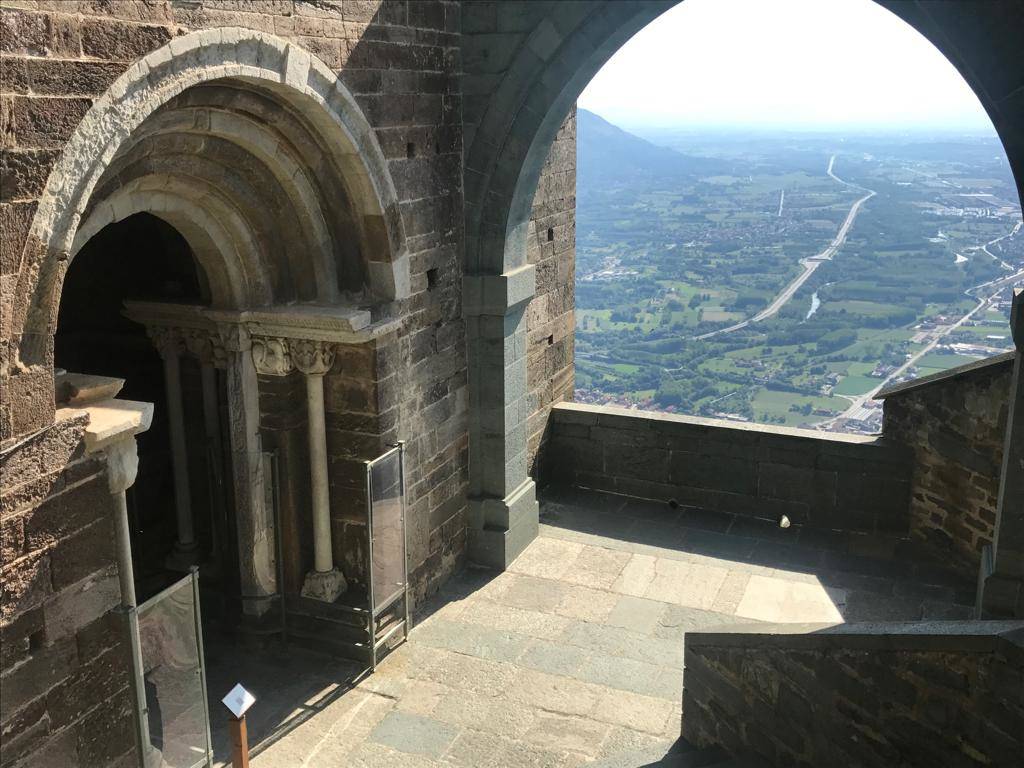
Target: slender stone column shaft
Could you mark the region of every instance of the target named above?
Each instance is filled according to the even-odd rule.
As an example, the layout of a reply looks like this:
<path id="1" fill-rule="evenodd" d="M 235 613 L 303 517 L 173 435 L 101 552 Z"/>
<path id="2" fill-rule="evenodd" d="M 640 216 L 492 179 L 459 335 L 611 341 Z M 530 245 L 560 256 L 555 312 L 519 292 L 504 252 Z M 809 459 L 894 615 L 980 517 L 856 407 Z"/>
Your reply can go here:
<path id="1" fill-rule="evenodd" d="M 115 551 L 123 606 L 128 607 L 136 606 L 131 540 L 126 497 L 126 491 L 134 482 L 137 473 L 138 461 L 136 441 L 133 436 L 113 444 L 106 448 L 108 472 L 108 486 L 115 505 L 114 522 L 116 547 Z"/>
<path id="2" fill-rule="evenodd" d="M 180 359 L 176 350 L 164 350 L 163 356 L 165 383 L 172 454 L 172 459 L 178 539 L 176 548 L 185 551 L 193 550 L 195 545 L 188 471 L 188 460 L 180 372 Z"/>
<path id="3" fill-rule="evenodd" d="M 347 588 L 347 583 L 340 569 L 335 567 L 333 557 L 330 498 L 324 399 L 324 378 L 334 362 L 334 349 L 330 343 L 310 340 L 289 340 L 287 357 L 305 376 L 307 400 L 308 431 L 314 547 L 314 569 L 307 574 L 302 590 L 304 596 L 327 602 L 334 602 Z"/>
<path id="4" fill-rule="evenodd" d="M 316 571 L 323 572 L 331 571 L 334 566 L 333 559 L 326 436 L 323 391 L 323 375 L 313 374 L 305 374 L 308 415 L 308 433 L 311 476 L 311 486 L 314 540 L 314 566 Z"/>
<path id="5" fill-rule="evenodd" d="M 220 430 L 218 412 L 218 400 L 216 386 L 216 371 L 212 364 L 202 363 L 201 368 L 202 395 L 204 422 L 204 430 L 211 445 L 218 441 Z"/>
<path id="6" fill-rule="evenodd" d="M 217 519 L 223 499 L 222 488 L 221 442 L 216 370 L 211 363 L 201 362 L 202 396 L 205 434 L 207 439 L 208 451 L 206 459 L 210 464 L 209 469 L 210 482 L 215 486 L 210 489 L 211 549 L 218 558 L 218 528 Z"/>
<path id="7" fill-rule="evenodd" d="M 157 764 L 152 755 L 153 748 L 149 738 L 148 707 L 145 693 L 144 668 L 136 608 L 137 600 L 134 583 L 132 553 L 126 496 L 126 491 L 136 480 L 138 465 L 137 443 L 134 436 L 130 435 L 106 446 L 103 450 L 106 454 L 108 488 L 114 500 L 114 523 L 116 544 L 115 555 L 121 592 L 121 604 L 130 625 L 129 634 L 129 649 L 136 714 L 141 742 L 138 746 L 144 753 L 144 765 Z M 152 412 L 151 405 L 142 429 L 148 429 Z"/>

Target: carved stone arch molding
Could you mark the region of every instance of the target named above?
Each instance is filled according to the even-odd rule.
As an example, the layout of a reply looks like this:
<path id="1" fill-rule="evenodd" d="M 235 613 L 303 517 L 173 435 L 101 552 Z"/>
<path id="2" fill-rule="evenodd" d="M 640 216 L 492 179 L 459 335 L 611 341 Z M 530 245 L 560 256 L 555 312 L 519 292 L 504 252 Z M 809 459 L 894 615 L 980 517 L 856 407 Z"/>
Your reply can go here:
<path id="1" fill-rule="evenodd" d="M 62 283 L 70 260 L 86 240 L 104 226 L 144 210 L 167 220 L 185 236 L 209 280 L 213 304 L 234 310 L 267 306 L 278 300 L 332 304 L 351 293 L 364 305 L 404 298 L 409 294 L 408 257 L 395 189 L 375 134 L 352 95 L 325 64 L 300 47 L 270 34 L 239 28 L 220 28 L 185 34 L 136 62 L 94 103 L 73 134 L 47 180 L 22 254 L 15 305 L 12 309 L 12 375 L 49 372 Z M 256 196 L 263 190 L 285 209 L 277 218 L 295 234 L 269 246 L 266 230 L 276 214 Z M 345 267 L 358 257 L 361 286 L 346 285 Z M 145 152 L 155 146 L 163 155 L 163 163 Z M 223 183 L 210 183 L 216 172 Z M 222 147 L 220 157 L 208 147 Z"/>

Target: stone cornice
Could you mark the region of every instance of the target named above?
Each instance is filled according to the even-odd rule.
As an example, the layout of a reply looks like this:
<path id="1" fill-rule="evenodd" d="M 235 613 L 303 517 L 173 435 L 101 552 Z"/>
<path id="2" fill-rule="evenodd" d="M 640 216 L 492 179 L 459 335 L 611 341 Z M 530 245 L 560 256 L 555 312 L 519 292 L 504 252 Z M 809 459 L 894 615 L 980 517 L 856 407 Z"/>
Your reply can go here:
<path id="1" fill-rule="evenodd" d="M 251 352 L 257 372 L 264 375 L 284 376 L 296 369 L 308 375 L 325 375 L 333 365 L 336 345 L 367 343 L 399 328 L 398 320 L 372 323 L 369 311 L 353 307 L 313 305 L 290 305 L 257 310 L 217 310 L 199 306 L 148 302 L 126 302 L 124 315 L 145 327 L 163 354 L 188 352 L 204 363 L 224 368 L 227 364 L 229 354 Z"/>

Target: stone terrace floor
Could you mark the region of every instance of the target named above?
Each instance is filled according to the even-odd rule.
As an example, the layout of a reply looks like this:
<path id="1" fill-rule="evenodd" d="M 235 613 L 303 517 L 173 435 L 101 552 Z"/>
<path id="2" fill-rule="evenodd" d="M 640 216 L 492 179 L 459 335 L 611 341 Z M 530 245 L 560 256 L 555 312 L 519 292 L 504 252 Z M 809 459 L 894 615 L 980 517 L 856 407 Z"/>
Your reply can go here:
<path id="1" fill-rule="evenodd" d="M 579 491 L 550 492 L 542 502 L 541 534 L 505 574 L 470 569 L 453 580 L 425 610 L 408 641 L 382 663 L 375 674 L 354 681 L 346 664 L 295 650 L 267 654 L 252 687 L 263 693 L 250 726 L 251 742 L 261 741 L 254 768 L 343 765 L 351 768 L 473 766 L 552 768 L 585 765 L 630 768 L 657 763 L 680 737 L 684 633 L 689 631 L 767 621 L 803 622 L 967 617 L 965 587 L 937 577 L 929 587 L 902 580 L 903 567 L 830 549 L 807 534 L 804 546 L 787 541 L 787 530 L 694 510 L 671 510 L 662 505 Z"/>

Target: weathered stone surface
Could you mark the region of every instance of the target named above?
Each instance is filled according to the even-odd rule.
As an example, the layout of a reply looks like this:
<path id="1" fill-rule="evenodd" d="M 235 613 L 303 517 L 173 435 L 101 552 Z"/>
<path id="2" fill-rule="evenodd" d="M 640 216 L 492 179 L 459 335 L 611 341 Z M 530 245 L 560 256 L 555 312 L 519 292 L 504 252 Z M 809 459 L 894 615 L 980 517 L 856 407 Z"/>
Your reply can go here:
<path id="1" fill-rule="evenodd" d="M 686 635 L 683 734 L 691 742 L 720 744 L 731 752 L 754 753 L 774 764 L 801 765 L 841 764 L 852 760 L 861 765 L 890 765 L 895 761 L 939 765 L 1000 764 L 1021 751 L 1024 716 L 1017 673 L 1012 689 L 994 686 L 994 677 L 1020 665 L 1023 650 L 1007 625 L 962 622 L 958 625 L 940 623 L 916 625 L 882 623 L 829 630 L 820 625 L 766 625 L 749 632 Z M 998 722 L 978 716 L 980 710 L 1006 713 Z M 721 714 L 732 713 L 740 718 L 737 728 Z"/>
<path id="2" fill-rule="evenodd" d="M 10 113 L 9 124 L 4 131 L 5 137 L 12 147 L 33 148 L 47 148 L 60 147 L 69 137 L 92 103 L 90 99 L 82 98 L 54 98 L 42 99 L 16 96 L 10 98 Z"/>
<path id="3" fill-rule="evenodd" d="M 626 495 L 698 506 L 730 514 L 778 520 L 785 514 L 791 523 L 817 528 L 905 535 L 908 525 L 909 451 L 873 439 L 830 436 L 808 431 L 739 426 L 734 423 L 665 414 L 638 413 L 624 409 L 597 406 L 565 405 L 553 408 L 547 428 L 549 435 L 542 470 L 545 481 L 594 488 Z"/>
<path id="4" fill-rule="evenodd" d="M 978 572 L 982 547 L 992 542 L 999 477 L 999 469 L 1005 435 L 1006 411 L 1011 369 L 1008 363 L 987 366 L 915 388 L 909 388 L 885 397 L 883 434 L 906 445 L 914 452 L 915 468 L 909 489 L 912 535 L 938 557 L 957 566 L 963 573 L 973 575 Z"/>
<path id="5" fill-rule="evenodd" d="M 28 666 L 54 644 L 49 630 L 57 622 L 72 623 L 81 660 L 101 657 L 117 627 L 92 618 L 110 599 L 109 527 L 104 517 L 88 524 L 82 504 L 106 513 L 107 503 L 85 491 L 74 507 L 55 500 L 103 468 L 78 460 L 71 426 L 53 426 L 52 327 L 75 224 L 143 174 L 185 173 L 210 182 L 202 196 L 186 188 L 192 208 L 177 214 L 212 229 L 229 218 L 214 203 L 220 192 L 241 201 L 266 252 L 296 256 L 252 272 L 266 291 L 257 302 L 329 300 L 345 290 L 373 305 L 373 321 L 396 318 L 396 327 L 369 349 L 344 350 L 326 381 L 335 556 L 355 584 L 365 583 L 365 520 L 361 464 L 399 437 L 407 441 L 409 560 L 417 605 L 466 561 L 469 488 L 486 488 L 494 501 L 516 493 L 547 428 L 547 408 L 572 393 L 574 144 L 569 77 L 605 56 L 668 3 L 573 3 L 338 0 L 334 2 L 211 0 L 183 3 L 14 1 L 0 11 L 5 151 L 0 169 L 3 235 L 0 290 L 5 308 L 0 356 L 0 441 L 17 449 L 2 456 L 5 648 L 0 672 Z M 631 429 L 629 419 L 578 417 L 558 440 L 567 457 L 559 469 L 581 481 L 634 495 L 707 502 L 740 514 L 755 500 L 761 511 L 819 523 L 900 532 L 905 518 L 881 516 L 889 496 L 830 492 L 829 479 L 860 459 L 862 484 L 902 463 L 881 446 L 868 458 L 860 445 L 813 452 L 785 441 L 703 428 L 675 437 L 657 421 L 610 451 L 604 447 Z M 302 392 L 262 380 L 252 430 L 281 461 L 285 591 L 298 592 L 309 556 L 308 491 L 300 481 L 307 467 Z M 49 712 L 18 712 L 26 734 L 15 739 L 27 764 L 117 765 L 131 736 L 122 691 L 105 690 L 91 713 L 69 706 L 65 718 L 80 718 L 58 733 L 49 732 Z M 567 630 L 552 618 L 599 622 L 612 613 L 617 595 L 573 582 L 562 589 L 509 591 L 518 611 L 536 634 Z M 484 320 L 466 317 L 461 286 L 466 264 L 484 282 L 519 269 L 519 261 L 532 265 L 538 293 L 527 308 Z M 321 178 L 337 163 L 345 182 L 312 191 L 313 198 L 345 200 L 352 186 L 391 194 L 381 211 L 333 210 L 326 218 L 344 237 L 288 215 L 304 170 Z M 664 697 L 677 681 L 642 670 L 639 647 L 625 640 L 587 670 Z M 182 88 L 162 117 L 182 117 L 183 133 L 147 137 L 117 159 L 90 199 L 84 181 L 122 145 L 135 122 Z M 342 152 L 298 128 L 320 121 L 319 102 L 370 118 L 355 134 L 364 141 L 359 152 Z M 692 573 L 692 585 L 717 585 L 715 571 L 664 566 L 651 580 L 662 597 L 704 605 L 707 600 L 675 582 Z M 78 141 L 61 160 L 63 176 L 35 207 L 65 143 L 92 99 L 123 103 L 81 128 Z M 160 184 L 116 199 L 134 213 L 169 208 L 186 187 Z M 973 66 L 987 99 L 1002 99 L 1019 87 L 1011 67 Z M 526 513 L 498 535 L 502 565 L 524 547 L 537 525 Z M 735 474 L 691 466 L 684 486 L 670 476 L 680 452 L 727 459 Z M 572 579 L 608 582 L 617 563 L 573 560 Z M 305 161 L 270 173 L 242 144 L 280 158 L 301 144 Z M 323 242 L 339 277 L 332 285 L 310 269 L 310 256 Z M 735 606 L 748 583 L 726 577 L 713 604 Z M 510 682 L 509 670 L 488 668 L 476 694 L 488 695 Z M 655 729 L 661 713 L 615 712 L 606 701 L 605 716 L 629 715 L 626 725 Z M 692 535 L 685 544 L 750 554 L 757 549 Z M 409 274 L 360 261 L 387 253 L 393 244 Z M 479 424 L 487 449 L 476 453 L 470 485 L 469 427 Z M 389 275 L 391 291 L 363 293 L 363 276 Z M 241 130 L 222 107 L 228 102 L 260 128 Z M 379 745 L 373 756 L 399 764 L 410 755 Z M 645 673 L 633 680 L 616 663 L 620 653 Z M 376 168 L 352 185 L 359 154 Z M 583 634 L 588 643 L 619 642 L 621 633 Z M 535 663 L 558 666 L 566 655 L 536 652 Z M 12 335 L 31 311 L 35 330 L 19 340 Z M 518 751 L 523 762 L 550 758 L 540 747 Z M 501 743 L 494 763 L 513 765 L 514 750 Z M 497 518 L 516 518 L 512 503 L 486 509 Z M 102 586 L 75 604 L 76 589 L 93 580 Z M 465 672 L 466 666 L 447 662 L 424 674 Z M 477 634 L 468 649 L 484 653 L 490 636 Z M 486 753 L 468 739 L 461 760 Z M 794 482 L 772 484 L 769 463 Z M 974 470 L 985 467 L 985 456 L 965 455 Z M 615 532 L 633 530 L 633 521 L 613 520 Z M 335 73 L 356 98 L 335 90 Z M 509 655 L 521 646 L 495 640 Z M 628 466 L 632 477 L 606 471 Z M 225 138 L 202 134 L 219 126 Z"/>
<path id="6" fill-rule="evenodd" d="M 82 52 L 87 56 L 108 61 L 129 61 L 144 55 L 168 42 L 172 36 L 171 30 L 165 27 L 128 24 L 104 21 L 86 21 L 81 24 L 81 38 Z"/>
<path id="7" fill-rule="evenodd" d="M 564 400 L 571 400 L 574 386 L 573 363 L 574 336 L 575 238 L 575 112 L 566 117 L 550 149 L 534 196 L 527 245 L 527 261 L 536 266 L 536 292 L 527 310 L 527 333 L 528 345 L 527 386 L 532 406 L 527 425 L 529 437 L 528 464 L 531 474 L 537 477 L 540 469 L 537 456 L 543 449 L 549 412 L 552 405 Z"/>
<path id="8" fill-rule="evenodd" d="M 55 61 L 44 59 L 32 59 L 28 61 L 26 78 L 33 94 L 60 96 L 97 96 L 103 93 L 124 70 L 123 64 L 101 61 Z"/>
<path id="9" fill-rule="evenodd" d="M 0 159 L 0 201 L 4 202 L 35 199 L 42 191 L 47 177 L 57 158 L 57 152 L 50 150 L 5 150 Z"/>

